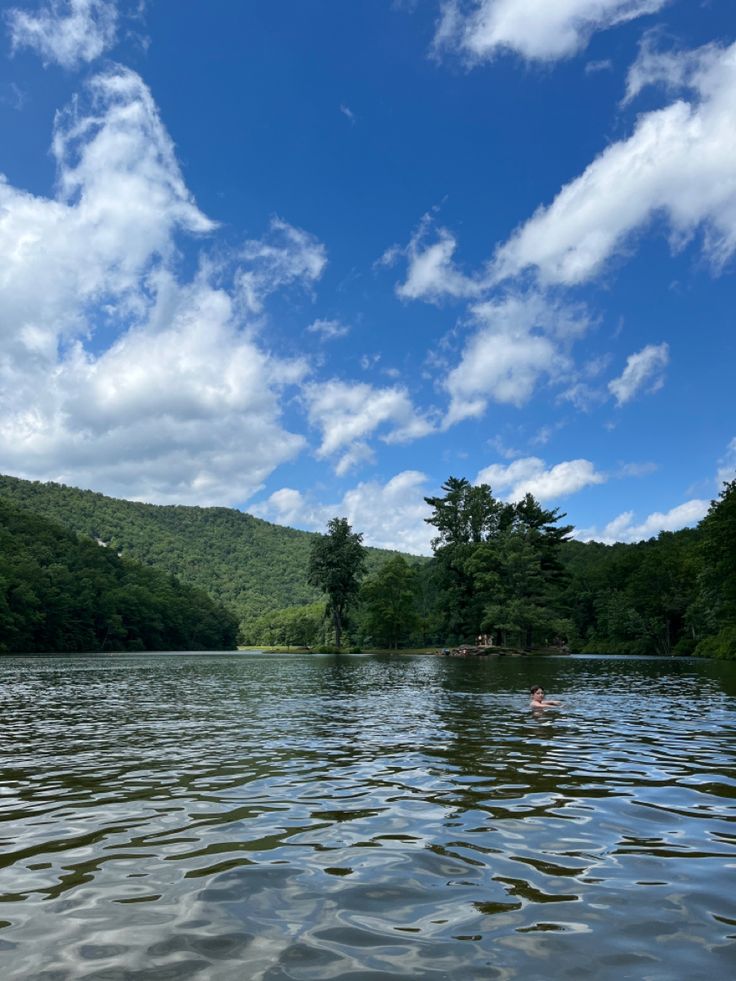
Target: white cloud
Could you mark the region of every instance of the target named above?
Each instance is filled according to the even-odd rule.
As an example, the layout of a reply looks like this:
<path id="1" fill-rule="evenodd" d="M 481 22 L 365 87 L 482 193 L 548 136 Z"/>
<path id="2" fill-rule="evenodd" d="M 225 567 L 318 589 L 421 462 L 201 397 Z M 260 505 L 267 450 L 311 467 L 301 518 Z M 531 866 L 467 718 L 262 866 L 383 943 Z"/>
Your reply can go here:
<path id="1" fill-rule="evenodd" d="M 325 383 L 307 385 L 304 390 L 310 423 L 322 431 L 322 441 L 317 453 L 321 458 L 342 454 L 337 464 L 337 472 L 342 475 L 353 466 L 370 458 L 372 454 L 364 440 L 380 429 L 384 429 L 380 439 L 387 443 L 408 442 L 433 432 L 433 425 L 427 418 L 417 414 L 405 389 L 398 387 L 376 388 L 366 383 L 347 383 L 336 379 Z"/>
<path id="2" fill-rule="evenodd" d="M 341 477 L 348 473 L 352 470 L 361 466 L 373 463 L 375 459 L 375 453 L 368 443 L 358 440 L 352 443 L 342 454 L 335 465 L 334 469 L 337 476 Z"/>
<path id="3" fill-rule="evenodd" d="M 617 378 L 609 382 L 608 388 L 617 400 L 618 405 L 622 405 L 634 398 L 646 386 L 646 391 L 651 393 L 660 389 L 664 383 L 664 371 L 669 361 L 669 349 L 666 342 L 659 345 L 649 345 L 640 351 L 629 356 L 623 373 Z"/>
<path id="4" fill-rule="evenodd" d="M 691 89 L 696 94 L 699 88 L 697 77 L 708 71 L 713 62 L 717 62 L 723 51 L 715 44 L 709 44 L 690 51 L 667 51 L 658 49 L 656 45 L 658 37 L 657 32 L 651 32 L 645 35 L 640 45 L 638 57 L 628 71 L 626 83 L 626 93 L 622 104 L 627 105 L 638 96 L 643 89 L 649 86 L 659 86 L 671 91 Z"/>
<path id="5" fill-rule="evenodd" d="M 585 73 L 589 75 L 613 70 L 613 61 L 610 59 L 603 59 L 599 60 L 594 60 L 585 64 Z"/>
<path id="6" fill-rule="evenodd" d="M 431 512 L 425 501 L 427 477 L 422 473 L 415 471 L 403 471 L 384 484 L 376 481 L 360 483 L 346 492 L 341 500 L 333 504 L 316 504 L 298 491 L 290 488 L 283 488 L 250 509 L 253 514 L 277 522 L 312 530 L 323 531 L 328 520 L 337 515 L 346 516 L 355 531 L 364 533 L 364 543 L 371 546 L 402 551 L 414 554 L 431 554 L 432 531 L 424 520 Z"/>
<path id="7" fill-rule="evenodd" d="M 657 11 L 664 7 L 669 0 L 475 0 L 471 3 L 461 3 L 457 0 L 450 0 L 443 5 L 441 20 L 434 41 L 435 51 L 447 48 L 460 52 L 473 62 L 489 59 L 505 51 L 511 51 L 528 60 L 551 61 L 571 56 L 586 46 L 592 33 Z"/>
<path id="8" fill-rule="evenodd" d="M 570 366 L 563 347 L 585 330 L 589 322 L 583 310 L 562 306 L 537 293 L 524 296 L 509 295 L 503 299 L 483 302 L 473 307 L 473 316 L 482 326 L 467 342 L 459 364 L 449 373 L 443 385 L 452 397 L 444 426 L 449 426 L 465 418 L 482 415 L 490 400 L 520 407 L 530 399 L 540 378 L 544 375 L 555 377 Z"/>
<path id="9" fill-rule="evenodd" d="M 572 494 L 589 486 L 604 483 L 607 479 L 605 475 L 597 471 L 590 461 L 583 459 L 565 461 L 547 469 L 543 460 L 535 456 L 516 460 L 507 465 L 495 464 L 481 470 L 476 478 L 475 484 L 488 483 L 494 492 L 502 493 L 506 500 L 517 501 L 529 493 L 540 501 L 551 500 Z"/>
<path id="10" fill-rule="evenodd" d="M 36 50 L 46 64 L 54 62 L 68 69 L 74 69 L 99 57 L 115 43 L 117 24 L 117 9 L 114 0 L 51 0 L 34 14 L 15 8 L 10 10 L 7 15 L 13 50 L 26 47 Z"/>
<path id="11" fill-rule="evenodd" d="M 247 266 L 238 274 L 237 285 L 240 298 L 246 311 L 253 313 L 261 313 L 266 297 L 287 286 L 300 285 L 308 290 L 321 276 L 327 263 L 325 247 L 313 235 L 288 223 L 280 218 L 276 217 L 271 220 L 269 232 L 263 239 L 246 241 L 239 256 Z"/>
<path id="12" fill-rule="evenodd" d="M 282 488 L 272 494 L 264 501 L 253 504 L 249 509 L 250 513 L 269 521 L 290 527 L 298 526 L 307 530 L 317 530 L 323 522 L 323 513 L 319 508 L 311 509 L 307 503 L 305 497 L 299 490 L 291 488 Z"/>
<path id="13" fill-rule="evenodd" d="M 600 531 L 595 528 L 581 529 L 574 532 L 573 537 L 583 541 L 599 541 L 609 545 L 618 542 L 634 542 L 648 539 L 657 535 L 662 531 L 674 531 L 697 524 L 707 512 L 710 502 L 698 499 L 693 499 L 675 507 L 665 513 L 654 512 L 642 522 L 636 525 L 633 511 L 624 512 L 610 522 Z"/>
<path id="14" fill-rule="evenodd" d="M 87 87 L 87 100 L 57 115 L 52 147 L 57 166 L 57 197 L 49 200 L 14 188 L 0 174 L 0 290 L 3 306 L 0 343 L 38 353 L 43 346 L 54 347 L 58 336 L 90 331 L 85 313 L 89 306 L 113 303 L 116 311 L 125 314 L 140 306 L 140 282 L 156 261 L 173 255 L 173 237 L 177 231 L 200 233 L 214 229 L 214 223 L 201 213 L 184 185 L 169 138 L 162 125 L 148 89 L 137 75 L 120 67 L 94 77 Z"/>
<path id="15" fill-rule="evenodd" d="M 408 268 L 405 282 L 397 285 L 396 292 L 401 299 L 438 301 L 445 297 L 459 298 L 476 297 L 482 292 L 483 286 L 481 282 L 466 276 L 454 266 L 453 257 L 457 244 L 455 237 L 446 228 L 433 229 L 431 215 L 424 216 L 406 248 L 394 246 L 385 253 L 378 264 L 392 265 L 401 254 L 408 258 Z"/>
<path id="16" fill-rule="evenodd" d="M 181 283 L 175 274 L 176 234 L 208 232 L 216 226 L 200 212 L 184 184 L 171 145 L 147 88 L 136 74 L 117 67 L 91 80 L 85 99 L 57 117 L 53 143 L 58 191 L 56 198 L 37 197 L 0 182 L 0 470 L 35 479 L 57 479 L 121 496 L 153 501 L 209 504 L 238 503 L 255 492 L 275 466 L 298 453 L 306 441 L 281 427 L 279 397 L 284 386 L 300 382 L 306 371 L 303 363 L 278 360 L 260 350 L 239 317 L 240 309 L 235 296 L 210 284 L 205 270 L 191 283 Z"/>
<path id="17" fill-rule="evenodd" d="M 647 48 L 630 76 L 629 91 L 630 96 L 651 80 L 689 90 L 666 108 L 641 114 L 631 137 L 609 146 L 581 175 L 563 188 L 549 207 L 539 209 L 497 252 L 490 273 L 498 281 L 534 267 L 542 282 L 572 285 L 591 279 L 602 271 L 607 260 L 624 249 L 634 233 L 660 215 L 668 220 L 672 249 L 680 248 L 699 230 L 703 231 L 705 252 L 716 268 L 722 267 L 736 249 L 736 75 L 736 43 L 727 49 L 712 45 L 697 52 L 659 57 L 657 63 Z"/>
<path id="18" fill-rule="evenodd" d="M 718 462 L 717 480 L 719 492 L 722 488 L 722 484 L 736 479 L 736 436 L 730 442 L 724 455 Z"/>
<path id="19" fill-rule="evenodd" d="M 162 503 L 235 504 L 255 493 L 273 469 L 302 450 L 305 440 L 282 429 L 277 394 L 281 385 L 298 380 L 305 366 L 279 362 L 262 353 L 234 321 L 232 298 L 200 281 L 189 287 L 168 286 L 166 327 L 157 327 L 155 314 L 143 325 L 127 330 L 106 352 L 93 357 L 77 341 L 48 373 L 47 366 L 25 367 L 18 372 L 25 386 L 3 397 L 1 469 L 31 478 L 41 477 L 91 487 L 113 495 Z"/>
<path id="20" fill-rule="evenodd" d="M 377 365 L 381 359 L 381 355 L 378 353 L 370 355 L 365 353 L 360 356 L 359 363 L 363 370 L 369 370 Z"/>
<path id="21" fill-rule="evenodd" d="M 571 385 L 561 392 L 558 397 L 558 401 L 564 402 L 568 402 L 581 412 L 589 411 L 592 407 L 605 401 L 607 396 L 598 388 L 583 381 L 574 381 Z"/>
<path id="22" fill-rule="evenodd" d="M 341 338 L 349 334 L 350 328 L 337 320 L 317 319 L 306 328 L 307 332 L 316 334 L 324 341 L 332 340 Z"/>

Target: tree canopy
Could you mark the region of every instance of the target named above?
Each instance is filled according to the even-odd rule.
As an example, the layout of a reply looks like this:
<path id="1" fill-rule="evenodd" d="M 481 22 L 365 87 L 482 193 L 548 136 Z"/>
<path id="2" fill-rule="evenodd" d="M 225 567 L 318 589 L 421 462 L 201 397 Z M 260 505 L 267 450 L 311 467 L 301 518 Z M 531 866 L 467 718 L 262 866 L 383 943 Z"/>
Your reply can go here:
<path id="1" fill-rule="evenodd" d="M 0 501 L 0 652 L 44 652 L 219 649 L 233 649 L 237 642 L 237 618 L 213 601 L 206 593 L 179 582 L 175 577 L 118 557 L 114 552 L 89 540 L 83 540 L 52 522 Z"/>
<path id="2" fill-rule="evenodd" d="M 326 535 L 317 536 L 312 542 L 309 559 L 308 578 L 309 583 L 323 591 L 327 595 L 328 606 L 335 632 L 335 644 L 340 648 L 348 607 L 358 593 L 365 566 L 366 551 L 362 543 L 362 534 L 353 532 L 346 518 L 335 517 L 328 522 Z"/>

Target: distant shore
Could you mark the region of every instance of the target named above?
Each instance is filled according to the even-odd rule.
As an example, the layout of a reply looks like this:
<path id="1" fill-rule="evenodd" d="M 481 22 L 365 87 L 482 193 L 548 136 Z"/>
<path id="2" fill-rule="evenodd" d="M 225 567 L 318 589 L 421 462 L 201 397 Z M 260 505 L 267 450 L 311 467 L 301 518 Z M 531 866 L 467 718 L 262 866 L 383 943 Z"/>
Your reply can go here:
<path id="1" fill-rule="evenodd" d="M 528 650 L 497 646 L 478 649 L 467 644 L 459 647 L 445 648 L 436 646 L 411 648 L 367 648 L 360 650 L 359 655 L 389 654 L 394 655 L 425 655 L 474 658 L 506 656 L 519 657 L 554 656 L 567 655 L 571 652 L 554 648 L 544 648 Z M 250 645 L 238 647 L 238 651 L 283 654 L 317 654 L 316 649 L 300 646 L 288 646 Z M 350 654 L 350 650 L 346 649 L 339 653 Z M 464 649 L 468 650 L 467 654 L 459 653 Z M 451 653 L 444 654 L 445 650 Z"/>

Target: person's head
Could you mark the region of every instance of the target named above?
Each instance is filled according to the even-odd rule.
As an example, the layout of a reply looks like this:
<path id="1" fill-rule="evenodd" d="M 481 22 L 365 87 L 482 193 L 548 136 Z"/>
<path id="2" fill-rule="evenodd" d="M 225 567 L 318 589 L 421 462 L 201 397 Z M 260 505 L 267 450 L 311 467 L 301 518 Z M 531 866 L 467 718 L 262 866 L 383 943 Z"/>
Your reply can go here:
<path id="1" fill-rule="evenodd" d="M 530 693 L 533 700 L 542 700 L 544 696 L 544 690 L 541 686 L 537 685 L 532 685 L 530 689 Z"/>

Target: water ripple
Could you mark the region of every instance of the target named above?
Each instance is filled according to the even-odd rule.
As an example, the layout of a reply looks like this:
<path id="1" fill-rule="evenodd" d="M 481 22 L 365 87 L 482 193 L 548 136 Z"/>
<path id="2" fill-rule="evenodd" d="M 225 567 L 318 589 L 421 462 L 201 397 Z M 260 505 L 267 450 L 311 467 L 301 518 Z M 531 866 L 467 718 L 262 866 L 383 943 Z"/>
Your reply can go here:
<path id="1" fill-rule="evenodd" d="M 0 791 L 0 953 L 7 981 L 145 978 L 259 979 L 496 978 L 731 976 L 736 972 L 733 870 L 736 866 L 736 666 L 692 662 L 578 658 L 469 663 L 430 658 L 336 658 L 160 655 L 93 658 L 4 658 L 0 691 L 2 772 Z M 565 696 L 565 709 L 538 717 L 528 712 L 525 693 L 533 680 Z"/>

